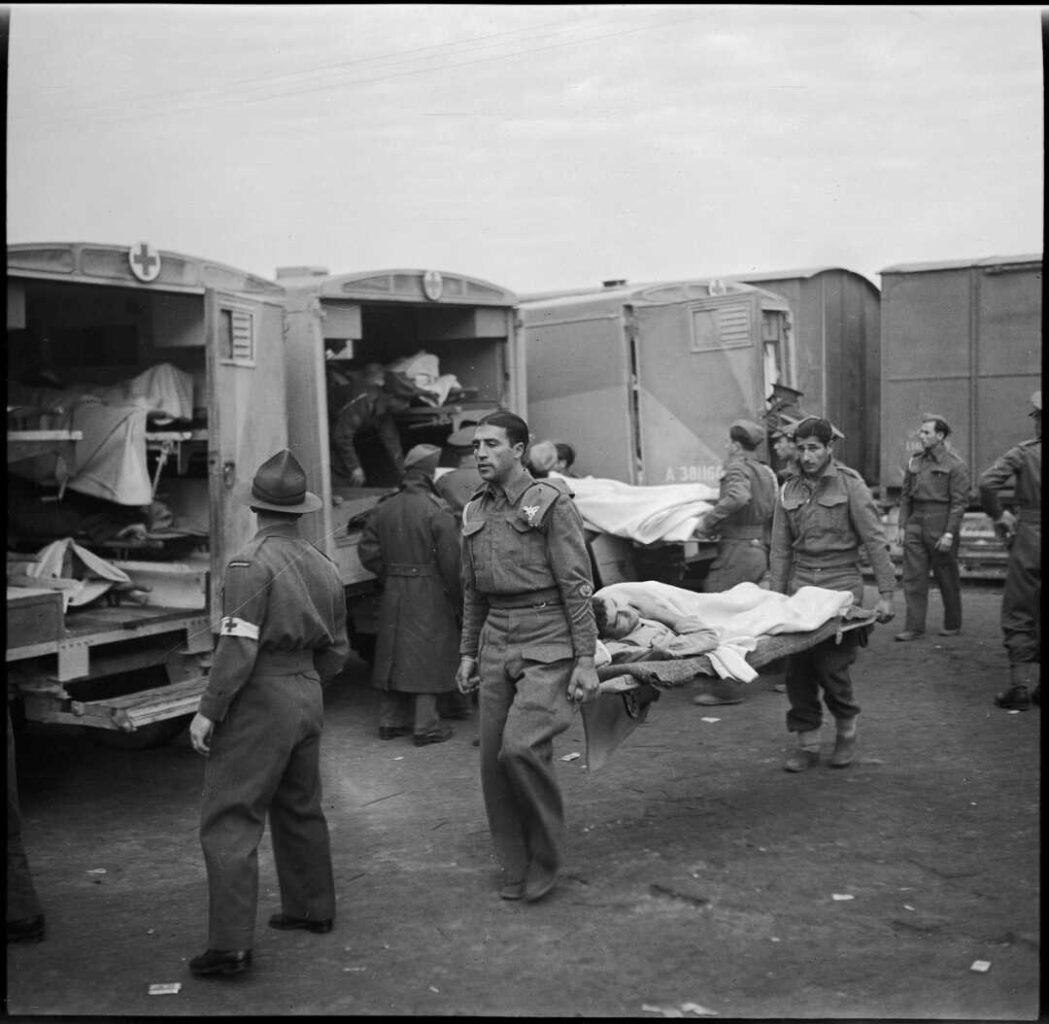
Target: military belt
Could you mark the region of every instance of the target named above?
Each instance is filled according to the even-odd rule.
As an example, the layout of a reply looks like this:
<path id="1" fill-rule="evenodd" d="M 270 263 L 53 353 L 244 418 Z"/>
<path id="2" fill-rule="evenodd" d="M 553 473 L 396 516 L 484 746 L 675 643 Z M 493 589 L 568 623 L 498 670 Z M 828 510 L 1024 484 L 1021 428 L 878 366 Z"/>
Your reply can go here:
<path id="1" fill-rule="evenodd" d="M 848 560 L 817 564 L 801 562 L 796 563 L 795 568 L 805 571 L 818 573 L 833 570 L 839 570 L 845 568 L 854 568 L 858 560 L 858 553 L 850 556 Z"/>
<path id="2" fill-rule="evenodd" d="M 488 594 L 487 599 L 489 606 L 496 609 L 512 609 L 562 604 L 561 595 L 559 589 L 554 587 L 541 590 L 517 594 Z"/>
<path id="3" fill-rule="evenodd" d="M 430 576 L 436 575 L 437 571 L 435 566 L 430 564 L 404 564 L 394 563 L 385 567 L 385 576 L 413 577 Z"/>
<path id="4" fill-rule="evenodd" d="M 728 532 L 719 532 L 719 539 L 724 540 L 760 540 L 764 539 L 765 531 L 761 525 L 756 525 L 751 527 L 743 526 L 734 527 Z"/>
<path id="5" fill-rule="evenodd" d="M 313 650 L 288 652 L 260 652 L 257 657 L 252 672 L 256 675 L 284 675 L 311 672 L 315 670 Z"/>

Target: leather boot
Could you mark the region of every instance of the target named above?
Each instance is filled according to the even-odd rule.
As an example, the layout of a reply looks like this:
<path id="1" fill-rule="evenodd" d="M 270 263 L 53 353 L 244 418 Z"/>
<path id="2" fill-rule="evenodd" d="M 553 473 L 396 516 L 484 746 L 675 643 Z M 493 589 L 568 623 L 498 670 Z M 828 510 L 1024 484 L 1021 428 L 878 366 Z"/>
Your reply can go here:
<path id="1" fill-rule="evenodd" d="M 995 696 L 994 702 L 998 707 L 1008 710 L 1025 711 L 1030 709 L 1032 701 L 1029 691 L 1029 686 L 1038 684 L 1039 663 L 1028 662 L 1026 663 L 1015 663 L 1010 665 L 1010 685 L 1008 689 Z"/>
<path id="2" fill-rule="evenodd" d="M 839 719 L 837 723 L 837 733 L 835 745 L 829 763 L 831 767 L 842 768 L 852 763 L 854 757 L 857 735 L 855 717 L 844 719 Z"/>
<path id="3" fill-rule="evenodd" d="M 785 771 L 797 773 L 813 767 L 819 763 L 819 730 L 798 732 L 798 747 L 787 759 L 782 766 Z"/>

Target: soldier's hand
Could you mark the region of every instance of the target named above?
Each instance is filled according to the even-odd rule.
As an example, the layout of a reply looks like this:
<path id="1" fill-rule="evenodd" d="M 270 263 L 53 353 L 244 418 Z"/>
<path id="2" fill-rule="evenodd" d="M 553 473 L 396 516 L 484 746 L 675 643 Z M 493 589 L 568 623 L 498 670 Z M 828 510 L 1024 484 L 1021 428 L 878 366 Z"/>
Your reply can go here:
<path id="1" fill-rule="evenodd" d="M 210 744 L 215 722 L 198 712 L 191 721 L 190 728 L 190 736 L 192 745 L 195 751 L 206 758 L 210 753 Z"/>
<path id="2" fill-rule="evenodd" d="M 567 690 L 568 699 L 574 703 L 584 703 L 596 698 L 599 692 L 600 683 L 594 663 L 594 658 L 578 658 L 573 668 Z"/>
<path id="3" fill-rule="evenodd" d="M 480 681 L 476 670 L 477 664 L 476 659 L 468 657 L 462 657 L 456 673 L 455 681 L 459 692 L 465 695 L 478 689 Z"/>
<path id="4" fill-rule="evenodd" d="M 881 623 L 890 622 L 895 615 L 891 596 L 881 596 L 874 606 L 874 610 L 877 622 Z"/>
<path id="5" fill-rule="evenodd" d="M 994 522 L 994 528 L 1000 539 L 1007 547 L 1011 545 L 1015 532 L 1016 517 L 1012 512 L 1006 509 L 1002 511 L 1001 515 Z"/>
<path id="6" fill-rule="evenodd" d="M 935 549 L 940 552 L 946 552 L 950 550 L 953 543 L 953 535 L 944 533 L 935 543 Z"/>
<path id="7" fill-rule="evenodd" d="M 350 473 L 351 484 L 355 487 L 363 487 L 366 481 L 365 472 L 359 467 L 355 467 Z"/>

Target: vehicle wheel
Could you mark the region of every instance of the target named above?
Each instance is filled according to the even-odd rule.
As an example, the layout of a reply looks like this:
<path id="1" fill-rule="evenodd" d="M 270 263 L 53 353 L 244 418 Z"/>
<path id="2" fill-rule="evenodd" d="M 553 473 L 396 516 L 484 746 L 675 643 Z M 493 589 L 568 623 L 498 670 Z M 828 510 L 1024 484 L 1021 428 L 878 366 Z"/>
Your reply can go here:
<path id="1" fill-rule="evenodd" d="M 144 725 L 132 732 L 91 728 L 87 730 L 93 741 L 100 745 L 108 748 L 129 751 L 137 751 L 158 748 L 170 743 L 187 728 L 194 715 L 190 714 L 176 717 Z"/>

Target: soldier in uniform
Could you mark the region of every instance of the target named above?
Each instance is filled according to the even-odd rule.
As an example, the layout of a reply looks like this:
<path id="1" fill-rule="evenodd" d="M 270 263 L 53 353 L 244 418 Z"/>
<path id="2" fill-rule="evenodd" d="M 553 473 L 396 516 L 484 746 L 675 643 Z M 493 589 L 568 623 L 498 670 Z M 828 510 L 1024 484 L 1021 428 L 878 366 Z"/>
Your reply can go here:
<path id="1" fill-rule="evenodd" d="M 997 706 L 1010 710 L 1028 710 L 1031 702 L 1040 703 L 1041 483 L 1041 441 L 1042 401 L 1041 390 L 1031 395 L 1035 437 L 1010 449 L 978 478 L 982 509 L 994 520 L 996 530 L 1010 549 L 1001 612 L 1001 624 L 1010 667 L 1010 686 L 994 698 Z M 1010 482 L 1014 481 L 1015 512 L 1002 509 L 997 492 Z"/>
<path id="2" fill-rule="evenodd" d="M 961 523 L 969 498 L 970 477 L 966 463 L 945 444 L 951 429 L 943 417 L 927 413 L 922 419 L 918 434 L 922 449 L 910 457 L 904 476 L 899 514 L 899 529 L 903 539 L 903 586 L 906 605 L 905 629 L 895 636 L 897 641 L 911 641 L 924 634 L 926 623 L 930 568 L 938 584 L 944 605 L 944 621 L 940 636 L 954 636 L 960 632 L 962 623 L 961 587 L 957 556 L 960 541 Z"/>
<path id="3" fill-rule="evenodd" d="M 387 455 L 393 471 L 399 476 L 403 471 L 403 451 L 393 413 L 409 406 L 406 398 L 392 394 L 386 387 L 386 374 L 381 363 L 369 363 L 358 373 L 351 374 L 349 383 L 332 388 L 330 399 L 331 430 L 330 443 L 333 486 L 362 487 L 366 482 L 366 475 L 362 466 L 358 446 L 360 437 L 366 434 L 377 435 Z"/>
<path id="4" fill-rule="evenodd" d="M 719 497 L 714 507 L 700 518 L 695 532 L 698 537 L 717 535 L 718 552 L 709 569 L 704 585 L 706 593 L 722 592 L 744 582 L 759 583 L 767 574 L 770 532 L 777 491 L 777 479 L 771 468 L 758 460 L 757 449 L 765 436 L 764 428 L 746 419 L 733 422 L 729 430 L 728 453 L 720 483 Z M 694 697 L 694 703 L 705 706 L 741 703 L 744 698 L 743 685 L 737 681 L 723 680 L 713 686 L 711 691 Z"/>
<path id="5" fill-rule="evenodd" d="M 858 560 L 860 546 L 864 546 L 874 572 L 879 594 L 875 609 L 879 623 L 891 620 L 895 577 L 880 519 L 871 494 L 858 472 L 836 462 L 833 456 L 834 427 L 825 419 L 810 417 L 800 422 L 795 431 L 801 474 L 781 486 L 774 515 L 770 561 L 770 590 L 791 595 L 805 585 L 852 592 L 857 606 L 863 601 L 863 582 Z M 786 718 L 787 728 L 798 735 L 798 746 L 782 767 L 789 772 L 801 772 L 819 763 L 819 732 L 822 721 L 821 696 L 837 725 L 837 737 L 830 765 L 843 768 L 852 762 L 857 735 L 856 718 L 861 711 L 854 699 L 849 668 L 856 658 L 860 629 L 826 641 L 787 659 L 786 689 L 790 706 Z"/>
<path id="6" fill-rule="evenodd" d="M 730 426 L 727 459 L 724 465 L 718 502 L 701 517 L 696 529 L 697 535 L 717 535 L 718 553 L 711 565 L 703 589 L 709 593 L 725 591 L 742 582 L 759 582 L 767 573 L 769 536 L 777 488 L 776 477 L 770 467 L 758 460 L 757 449 L 765 435 L 762 427 L 749 420 L 737 420 Z"/>
<path id="7" fill-rule="evenodd" d="M 321 508 L 321 500 L 306 489 L 305 473 L 291 452 L 283 450 L 262 464 L 243 500 L 256 513 L 260 530 L 227 565 L 223 589 L 223 617 L 208 684 L 190 728 L 192 747 L 206 758 L 199 833 L 209 881 L 208 949 L 189 964 L 193 975 L 231 975 L 250 968 L 258 889 L 257 850 L 268 814 L 283 911 L 270 917 L 270 927 L 324 933 L 333 929 L 335 896 L 328 830 L 322 807 L 319 756 L 323 721 L 322 682 L 340 671 L 349 654 L 344 593 L 336 567 L 299 534 L 298 517 Z"/>
<path id="8" fill-rule="evenodd" d="M 452 452 L 456 461 L 456 468 L 444 473 L 434 481 L 434 487 L 458 519 L 462 510 L 478 488 L 483 482 L 476 468 L 476 462 L 473 452 L 472 440 L 475 430 L 475 424 L 469 424 L 450 434 L 446 441 L 446 445 Z"/>
<path id="9" fill-rule="evenodd" d="M 479 686 L 481 781 L 490 830 L 503 871 L 502 899 L 538 901 L 555 887 L 561 865 L 564 827 L 562 799 L 552 761 L 553 739 L 569 727 L 575 704 L 596 695 L 599 684 L 594 664 L 596 629 L 591 600 L 593 585 L 582 520 L 562 480 L 534 480 L 522 464 L 529 436 L 527 424 L 518 416 L 500 411 L 481 419 L 472 442 L 484 483 L 463 511 L 462 554 L 464 616 L 457 684 L 464 694 Z"/>
<path id="10" fill-rule="evenodd" d="M 777 426 L 771 430 L 769 436 L 775 458 L 776 474 L 778 482 L 782 484 L 788 479 L 798 475 L 800 471 L 797 460 L 797 453 L 793 435 L 793 430 L 796 425 L 795 421 L 788 421 L 782 418 Z"/>
<path id="11" fill-rule="evenodd" d="M 433 476 L 442 450 L 432 444 L 415 445 L 405 457 L 405 475 L 399 490 L 376 505 L 363 528 L 358 550 L 362 565 L 377 576 L 382 587 L 372 685 L 380 690 L 379 737 L 384 740 L 413 733 L 416 747 L 443 742 L 451 737 L 454 730 L 439 723 L 438 695 L 452 690 L 459 697 L 454 680 L 458 662 L 461 597 L 459 535 L 455 518 L 434 489 Z"/>

